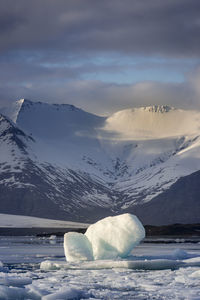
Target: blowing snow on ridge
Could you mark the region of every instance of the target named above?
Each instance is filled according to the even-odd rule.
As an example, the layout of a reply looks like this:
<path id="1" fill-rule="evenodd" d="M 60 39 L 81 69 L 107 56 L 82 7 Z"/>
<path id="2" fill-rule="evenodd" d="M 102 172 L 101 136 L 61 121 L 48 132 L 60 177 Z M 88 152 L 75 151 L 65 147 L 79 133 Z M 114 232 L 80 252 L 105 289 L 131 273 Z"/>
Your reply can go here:
<path id="1" fill-rule="evenodd" d="M 1 201 L 0 212 L 70 220 L 87 222 L 96 220 L 100 217 L 123 212 L 136 213 L 145 224 L 193 223 L 200 221 L 198 213 L 199 209 L 198 184 L 200 173 L 200 112 L 177 109 L 167 106 L 153 106 L 121 110 L 107 117 L 98 116 L 84 111 L 72 105 L 66 105 L 50 104 L 21 99 L 8 108 L 4 109 L 0 118 L 0 175 Z"/>

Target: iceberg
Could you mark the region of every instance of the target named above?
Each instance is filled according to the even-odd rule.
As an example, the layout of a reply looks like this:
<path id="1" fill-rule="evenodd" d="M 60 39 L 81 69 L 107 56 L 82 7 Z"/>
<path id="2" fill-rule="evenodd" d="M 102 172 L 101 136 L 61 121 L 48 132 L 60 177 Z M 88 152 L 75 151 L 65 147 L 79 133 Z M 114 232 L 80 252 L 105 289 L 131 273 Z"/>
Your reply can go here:
<path id="1" fill-rule="evenodd" d="M 77 233 L 74 232 L 66 233 L 64 237 L 64 248 L 66 260 L 70 262 L 84 260 L 93 260 L 110 259 L 114 259 L 118 257 L 124 258 L 128 256 L 135 246 L 137 246 L 140 242 L 145 236 L 145 230 L 142 224 L 136 216 L 131 214 L 126 213 L 121 215 L 110 217 L 105 218 L 89 226 L 85 234 Z"/>

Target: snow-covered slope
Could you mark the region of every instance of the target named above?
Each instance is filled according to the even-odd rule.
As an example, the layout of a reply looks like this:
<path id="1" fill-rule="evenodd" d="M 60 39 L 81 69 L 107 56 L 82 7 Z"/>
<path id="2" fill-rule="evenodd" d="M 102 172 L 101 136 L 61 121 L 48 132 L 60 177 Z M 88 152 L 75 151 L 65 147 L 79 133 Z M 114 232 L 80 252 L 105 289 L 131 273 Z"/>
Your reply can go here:
<path id="1" fill-rule="evenodd" d="M 20 111 L 25 99 L 21 99 L 17 101 L 13 103 L 11 103 L 13 104 L 7 107 L 1 108 L 0 113 L 2 113 L 2 114 L 7 116 L 11 120 L 16 123 L 18 115 L 20 112 Z"/>
<path id="2" fill-rule="evenodd" d="M 60 105 L 55 104 L 51 105 L 46 103 L 38 102 L 32 102 L 22 98 L 19 102 L 21 106 L 16 118 L 16 124 L 34 136 L 35 136 L 47 139 L 57 139 L 70 137 L 74 135 L 81 136 L 93 135 L 96 127 L 101 127 L 104 118 L 88 113 L 72 105 L 66 105 L 68 104 Z"/>
<path id="3" fill-rule="evenodd" d="M 93 221 L 99 217 L 124 211 L 133 210 L 146 203 L 153 203 L 152 200 L 171 188 L 181 177 L 187 176 L 200 170 L 200 111 L 186 111 L 166 106 L 156 106 L 128 109 L 115 113 L 107 118 L 94 115 L 86 112 L 71 105 L 54 105 L 21 99 L 6 111 L 11 121 L 2 115 L 0 121 L 0 161 L 1 165 L 0 184 L 2 191 L 0 211 L 6 213 L 15 213 L 63 219 L 67 216 L 71 220 Z M 180 212 L 177 212 L 177 216 L 174 220 L 178 222 Z M 11 181 L 15 189 L 11 190 Z M 20 203 L 25 203 L 24 209 Z M 167 218 L 162 222 L 167 223 Z M 37 207 L 41 202 L 41 208 Z M 6 174 L 4 170 L 6 165 Z"/>
<path id="4" fill-rule="evenodd" d="M 38 228 L 36 227 L 45 228 L 87 228 L 89 224 L 73 222 L 65 221 L 61 221 L 49 219 L 41 218 L 26 216 L 18 215 L 0 214 L 0 228 L 5 228 L 3 227 L 10 228 L 8 227 L 15 228 L 33 228 L 31 227 Z"/>
<path id="5" fill-rule="evenodd" d="M 200 130 L 200 111 L 186 111 L 167 106 L 151 106 L 149 107 L 144 107 L 132 109 L 128 109 L 120 111 L 115 113 L 106 120 L 106 130 L 113 131 L 119 133 L 120 137 L 126 139 L 154 139 L 174 137 L 185 135 L 198 134 Z"/>
<path id="6" fill-rule="evenodd" d="M 21 130 L 11 121 L 4 116 L 0 114 L 0 185 L 12 187 L 21 187 L 27 185 L 31 186 L 31 182 L 23 183 L 17 176 L 22 173 L 26 165 L 29 160 L 29 146 L 33 145 L 35 141 L 33 138 L 27 135 Z M 2 189 L 1 192 L 2 195 Z"/>

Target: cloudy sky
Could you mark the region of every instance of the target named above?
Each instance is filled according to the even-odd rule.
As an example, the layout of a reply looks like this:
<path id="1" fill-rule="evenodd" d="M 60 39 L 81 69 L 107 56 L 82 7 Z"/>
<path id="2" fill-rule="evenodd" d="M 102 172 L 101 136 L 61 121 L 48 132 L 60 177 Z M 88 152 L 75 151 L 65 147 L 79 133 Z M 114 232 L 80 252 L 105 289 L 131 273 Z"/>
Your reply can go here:
<path id="1" fill-rule="evenodd" d="M 70 103 L 89 111 L 104 114 L 130 107 L 157 104 L 166 104 L 183 108 L 200 108 L 200 0 L 60 0 L 0 0 L 0 107 L 22 98 L 53 103 Z"/>

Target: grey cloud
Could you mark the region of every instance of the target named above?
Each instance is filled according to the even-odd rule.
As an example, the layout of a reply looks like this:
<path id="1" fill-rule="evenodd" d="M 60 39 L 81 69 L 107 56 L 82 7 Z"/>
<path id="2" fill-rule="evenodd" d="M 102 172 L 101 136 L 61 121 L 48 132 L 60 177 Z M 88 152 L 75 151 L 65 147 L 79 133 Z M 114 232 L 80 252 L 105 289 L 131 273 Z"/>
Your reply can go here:
<path id="1" fill-rule="evenodd" d="M 87 75 L 94 76 L 99 73 L 110 73 L 122 72 L 126 69 L 132 68 L 136 69 L 136 66 L 130 66 L 122 64 L 115 64 L 115 62 L 106 62 L 106 64 L 102 64 L 94 63 L 90 60 L 82 61 L 75 61 L 55 59 L 50 62 L 44 58 L 40 56 L 39 59 L 34 56 L 28 56 L 24 55 L 12 58 L 12 54 L 5 56 L 2 60 L 2 56 L 0 59 L 0 80 L 2 85 L 6 85 L 8 81 L 10 85 L 11 84 L 21 84 L 28 81 L 34 84 L 39 81 L 41 84 L 41 81 L 44 85 L 46 81 L 54 81 L 61 84 L 64 81 L 70 81 L 76 79 L 80 79 Z"/>
<path id="2" fill-rule="evenodd" d="M 153 54 L 177 56 L 199 56 L 200 44 L 199 34 L 200 30 L 200 22 L 199 18 L 200 4 L 199 0 L 170 0 L 166 1 L 154 0 L 149 1 L 141 0 L 103 0 L 99 1 L 95 0 L 83 0 L 69 1 L 59 0 L 55 1 L 51 0 L 36 1 L 17 0 L 19 1 L 3 0 L 0 3 L 0 16 L 2 28 L 6 29 L 7 35 L 1 33 L 1 52 L 9 49 L 54 50 L 61 50 L 68 54 L 103 51 L 118 52 L 128 54 Z M 5 10 L 6 9 L 7 17 L 5 17 Z"/>
<path id="3" fill-rule="evenodd" d="M 16 0 L 0 0 L 0 98 L 1 106 L 20 97 L 50 102 L 71 103 L 93 112 L 104 113 L 128 107 L 153 104 L 166 104 L 185 107 L 199 107 L 200 92 L 199 88 L 200 76 L 199 68 L 187 76 L 184 83 L 162 83 L 149 81 L 126 85 L 122 84 L 112 84 L 96 80 L 84 80 L 88 74 L 102 74 L 122 73 L 128 69 L 135 73 L 139 70 L 178 70 L 183 73 L 188 71 L 191 67 L 191 63 L 187 64 L 186 60 L 193 58 L 200 60 L 200 19 L 199 15 L 200 7 L 200 0 L 169 0 L 165 1 L 157 0 L 100 0 Z M 124 57 L 133 58 L 137 56 L 158 57 L 167 60 L 155 62 L 149 61 L 137 62 L 122 62 Z M 111 61 L 95 63 L 95 58 L 107 56 L 115 58 Z"/>
<path id="4" fill-rule="evenodd" d="M 96 81 L 92 80 L 88 81 L 84 80 L 77 80 L 63 83 L 60 85 L 48 81 L 31 85 L 14 85 L 9 88 L 9 99 L 7 95 L 7 89 L 5 87 L 0 88 L 1 92 L 0 97 L 6 101 L 16 100 L 16 97 L 21 98 L 28 98 L 37 101 L 44 101 L 52 103 L 66 103 L 73 104 L 86 110 L 98 114 L 106 114 L 129 107 L 148 106 L 148 105 L 159 104 L 169 105 L 180 108 L 189 109 L 200 109 L 200 89 L 198 84 L 200 77 L 200 68 L 197 68 L 193 73 L 189 74 L 185 82 L 181 83 L 163 83 L 148 81 L 129 85 L 104 83 L 100 81 Z"/>

